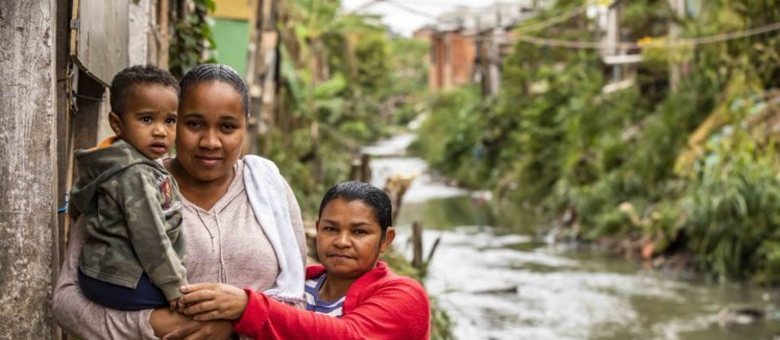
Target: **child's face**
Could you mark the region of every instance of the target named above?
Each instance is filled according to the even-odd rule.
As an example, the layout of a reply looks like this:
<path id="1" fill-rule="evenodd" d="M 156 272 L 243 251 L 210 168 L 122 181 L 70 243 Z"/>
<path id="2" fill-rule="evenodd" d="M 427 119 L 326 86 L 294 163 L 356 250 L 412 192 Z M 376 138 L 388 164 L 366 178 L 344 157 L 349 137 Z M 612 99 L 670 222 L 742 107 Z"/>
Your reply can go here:
<path id="1" fill-rule="evenodd" d="M 129 93 L 124 110 L 120 115 L 111 112 L 110 123 L 112 128 L 118 137 L 132 145 L 145 156 L 151 159 L 159 158 L 168 152 L 174 143 L 176 135 L 176 124 L 178 104 L 178 97 L 176 92 L 173 88 L 157 84 L 140 84 L 133 86 Z"/>
<path id="2" fill-rule="evenodd" d="M 317 223 L 317 233 L 316 240 L 318 256 L 330 276 L 334 276 L 344 279 L 356 279 L 373 268 L 380 254 L 388 248 L 395 235 L 392 227 L 387 228 L 385 238 L 382 238 L 382 231 L 372 208 L 360 200 L 348 201 L 337 197 L 326 205 Z"/>

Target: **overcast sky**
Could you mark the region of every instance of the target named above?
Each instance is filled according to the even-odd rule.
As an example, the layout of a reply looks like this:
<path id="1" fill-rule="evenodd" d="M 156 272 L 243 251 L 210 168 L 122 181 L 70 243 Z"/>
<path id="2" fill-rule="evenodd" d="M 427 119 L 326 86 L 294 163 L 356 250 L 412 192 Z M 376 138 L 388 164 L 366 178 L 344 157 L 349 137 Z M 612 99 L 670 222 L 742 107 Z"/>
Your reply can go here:
<path id="1" fill-rule="evenodd" d="M 399 5 L 380 2 L 360 11 L 366 13 L 378 14 L 383 16 L 383 21 L 394 31 L 402 34 L 409 37 L 414 30 L 426 24 L 433 22 L 435 17 L 445 12 L 453 10 L 458 6 L 472 7 L 477 8 L 488 6 L 496 2 L 496 0 L 389 0 Z M 341 0 L 345 11 L 351 11 L 373 1 L 371 0 Z M 516 2 L 511 0 L 504 0 L 501 2 Z"/>

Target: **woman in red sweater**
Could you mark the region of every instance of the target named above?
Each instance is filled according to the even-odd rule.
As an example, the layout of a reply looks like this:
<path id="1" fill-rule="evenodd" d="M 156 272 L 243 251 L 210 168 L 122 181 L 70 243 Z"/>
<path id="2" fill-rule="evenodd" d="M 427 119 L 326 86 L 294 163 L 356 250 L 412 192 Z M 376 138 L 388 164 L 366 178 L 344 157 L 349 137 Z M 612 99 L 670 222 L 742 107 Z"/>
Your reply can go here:
<path id="1" fill-rule="evenodd" d="M 317 252 L 322 265 L 308 266 L 306 276 L 306 311 L 271 299 L 261 293 L 222 284 L 195 284 L 182 287 L 183 296 L 181 302 L 188 306 L 182 311 L 198 320 L 235 319 L 234 330 L 257 339 L 428 339 L 430 334 L 430 307 L 426 293 L 419 283 L 409 278 L 393 274 L 384 262 L 378 261 L 379 255 L 388 249 L 395 236 L 392 220 L 390 199 L 382 190 L 362 182 L 344 182 L 328 190 L 321 202 L 316 236 Z M 174 338 L 177 334 L 170 334 L 168 338 Z"/>

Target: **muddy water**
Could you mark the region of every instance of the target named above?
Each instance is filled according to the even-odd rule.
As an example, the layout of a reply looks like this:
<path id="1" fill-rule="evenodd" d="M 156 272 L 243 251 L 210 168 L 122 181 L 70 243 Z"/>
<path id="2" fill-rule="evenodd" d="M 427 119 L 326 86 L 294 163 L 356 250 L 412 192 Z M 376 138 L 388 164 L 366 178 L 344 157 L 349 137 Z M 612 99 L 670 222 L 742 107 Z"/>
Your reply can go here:
<path id="1" fill-rule="evenodd" d="M 400 236 L 394 245 L 409 255 L 408 237 L 410 221 L 420 221 L 425 226 L 424 239 L 426 255 L 436 238 L 442 239 L 431 262 L 425 284 L 428 290 L 449 313 L 455 324 L 454 333 L 458 339 L 771 339 L 780 332 L 777 294 L 749 285 L 715 283 L 694 277 L 681 278 L 643 268 L 642 264 L 612 257 L 595 251 L 575 250 L 547 244 L 521 232 L 529 229 L 522 225 L 508 225 L 491 214 L 490 203 L 481 205 L 465 190 L 448 186 L 427 171 L 427 164 L 420 159 L 404 157 L 403 152 L 411 137 L 402 136 L 366 149 L 376 157 L 372 163 L 373 183 L 381 188 L 387 175 L 395 173 L 415 173 L 419 175 L 407 193 L 398 222 Z M 745 307 L 758 308 L 767 316 L 747 325 L 727 325 L 737 320 L 728 311 Z"/>

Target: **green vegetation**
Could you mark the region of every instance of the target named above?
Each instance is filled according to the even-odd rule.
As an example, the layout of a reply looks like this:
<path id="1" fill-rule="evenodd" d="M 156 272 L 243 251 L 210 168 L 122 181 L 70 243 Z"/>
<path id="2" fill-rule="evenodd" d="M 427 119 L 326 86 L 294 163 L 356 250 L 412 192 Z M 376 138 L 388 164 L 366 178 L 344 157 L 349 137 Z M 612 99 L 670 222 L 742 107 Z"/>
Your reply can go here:
<path id="1" fill-rule="evenodd" d="M 340 1 L 334 0 L 323 1 L 299 0 L 283 2 L 281 26 L 282 40 L 281 51 L 279 110 L 274 127 L 266 137 L 260 141 L 260 148 L 283 169 L 304 210 L 308 212 L 315 212 L 321 196 L 331 185 L 347 179 L 351 159 L 359 155 L 360 147 L 389 133 L 393 125 L 413 117 L 414 91 L 425 86 L 426 79 L 419 76 L 424 67 L 425 45 L 405 39 L 391 39 L 385 26 L 375 17 L 371 16 L 339 13 Z"/>
<path id="2" fill-rule="evenodd" d="M 209 57 L 207 52 L 216 47 L 211 27 L 208 21 L 208 14 L 214 11 L 215 7 L 214 0 L 193 0 L 191 9 L 185 2 L 171 2 L 173 7 L 168 15 L 172 24 L 171 30 L 173 34 L 171 38 L 169 53 L 170 72 L 179 79 L 192 68 L 201 63 L 210 63 L 214 62 L 213 58 Z"/>
<path id="3" fill-rule="evenodd" d="M 571 235 L 586 241 L 620 237 L 638 246 L 632 252 L 648 249 L 655 256 L 688 253 L 695 267 L 724 279 L 754 279 L 772 284 L 780 281 L 780 183 L 776 136 L 780 75 L 780 36 L 777 32 L 709 44 L 665 47 L 663 43 L 673 14 L 666 1 L 624 1 L 621 25 L 624 40 L 644 42 L 643 61 L 637 66 L 634 86 L 606 94 L 603 90 L 612 74 L 596 51 L 543 47 L 519 42 L 503 66 L 502 92 L 497 99 L 481 99 L 474 89 L 464 88 L 438 95 L 430 102 L 431 112 L 419 133 L 417 149 L 435 168 L 469 186 L 493 189 L 508 208 L 531 207 L 551 220 L 568 212 L 576 218 L 560 225 Z M 697 37 L 744 30 L 780 22 L 780 3 L 767 0 L 715 0 L 689 10 L 685 18 L 677 20 L 682 30 L 681 37 Z M 534 34 L 558 39 L 592 41 L 591 24 L 584 15 Z M 582 1 L 562 0 L 546 13 L 529 22 L 528 26 L 582 5 Z M 682 65 L 682 78 L 673 91 L 669 86 L 669 64 Z"/>

